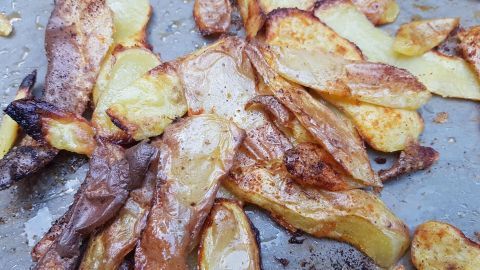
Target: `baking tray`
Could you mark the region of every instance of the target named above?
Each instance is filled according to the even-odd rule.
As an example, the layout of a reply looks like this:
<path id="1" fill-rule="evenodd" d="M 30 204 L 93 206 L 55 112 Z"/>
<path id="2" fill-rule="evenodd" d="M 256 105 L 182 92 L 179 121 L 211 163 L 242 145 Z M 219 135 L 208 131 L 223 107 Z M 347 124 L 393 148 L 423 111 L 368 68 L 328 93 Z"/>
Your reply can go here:
<path id="1" fill-rule="evenodd" d="M 475 239 L 475 231 L 480 231 L 480 103 L 435 97 L 420 110 L 425 122 L 426 129 L 420 140 L 425 145 L 430 145 L 441 153 L 440 161 L 430 170 L 403 177 L 386 185 L 382 197 L 388 206 L 413 229 L 419 224 L 432 219 L 446 221 L 462 229 L 470 238 Z M 29 254 L 32 246 L 50 226 L 52 222 L 66 210 L 88 169 L 85 158 L 62 152 L 45 170 L 0 193 L 0 269 L 28 269 L 32 264 Z M 304 235 L 292 236 L 276 224 L 262 210 L 247 206 L 246 211 L 260 234 L 263 269 L 375 269 L 373 263 L 360 252 L 346 244 L 324 239 L 317 239 Z M 53 5 L 53 0 L 0 0 L 0 11 L 9 15 L 14 22 L 15 31 L 10 38 L 0 38 L 0 101 L 2 109 L 11 101 L 22 78 L 34 69 L 38 69 L 39 73 L 36 92 L 42 89 L 46 68 L 44 45 L 44 29 Z M 202 38 L 196 29 L 192 17 L 193 0 L 150 0 L 155 12 L 149 28 L 149 41 L 165 61 L 186 54 L 215 40 Z M 400 24 L 415 18 L 426 18 L 458 16 L 462 18 L 462 25 L 480 24 L 480 0 L 436 0 L 428 1 L 400 0 L 401 14 L 395 25 L 386 26 L 392 34 Z M 448 112 L 449 118 L 445 124 L 434 124 L 433 120 L 439 112 Z M 240 18 L 236 14 L 231 30 L 233 34 L 242 34 Z M 402 261 L 408 269 L 413 269 L 407 255 Z M 372 158 L 384 156 L 380 153 L 370 152 Z M 392 156 L 386 156 L 388 162 L 383 167 L 391 164 Z M 381 166 L 372 162 L 376 170 Z"/>

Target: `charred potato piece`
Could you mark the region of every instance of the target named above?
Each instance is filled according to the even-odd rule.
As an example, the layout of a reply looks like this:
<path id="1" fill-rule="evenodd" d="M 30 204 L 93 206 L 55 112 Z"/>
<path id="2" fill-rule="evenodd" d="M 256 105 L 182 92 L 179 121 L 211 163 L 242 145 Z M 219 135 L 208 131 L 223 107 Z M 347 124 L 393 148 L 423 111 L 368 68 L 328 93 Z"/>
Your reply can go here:
<path id="1" fill-rule="evenodd" d="M 210 211 L 220 184 L 219 179 L 225 175 L 230 170 L 237 149 L 241 143 L 245 133 L 232 122 L 218 116 L 210 114 L 204 114 L 183 119 L 169 126 L 158 143 L 160 158 L 157 176 L 157 184 L 152 206 L 145 229 L 135 252 L 135 265 L 137 269 L 186 269 L 187 254 L 198 244 L 199 234 L 205 219 Z"/>
<path id="2" fill-rule="evenodd" d="M 387 268 L 394 265 L 407 249 L 409 245 L 409 233 L 405 224 L 390 212 L 384 204 L 375 196 L 362 190 L 355 190 L 336 192 L 323 191 L 316 189 L 302 188 L 280 167 L 265 168 L 252 166 L 244 169 L 239 173 L 234 173 L 232 177 L 223 182 L 225 187 L 242 200 L 259 206 L 270 212 L 276 219 L 296 229 L 302 230 L 317 237 L 327 237 L 352 244 L 373 259 L 379 266 Z"/>
<path id="3" fill-rule="evenodd" d="M 421 55 L 437 46 L 446 39 L 451 32 L 459 25 L 459 18 L 445 18 L 443 19 L 436 19 L 415 21 L 401 25 L 397 33 L 393 45 L 393 49 L 397 52 L 409 56 L 416 56 Z"/>
<path id="4" fill-rule="evenodd" d="M 199 29 L 201 34 L 204 35 L 221 34 L 227 32 L 231 22 L 231 14 L 232 10 L 230 0 L 195 0 L 193 13 L 196 24 Z"/>
<path id="5" fill-rule="evenodd" d="M 315 15 L 340 35 L 356 44 L 362 51 L 369 61 L 385 63 L 394 66 L 406 69 L 415 76 L 425 85 L 430 92 L 446 97 L 452 97 L 477 100 L 480 100 L 480 82 L 468 65 L 463 59 L 456 57 L 446 56 L 436 52 L 429 52 L 417 57 L 406 57 L 397 54 L 391 49 L 395 40 L 381 29 L 376 28 L 353 4 L 345 0 L 335 0 L 331 1 L 318 2 L 315 11 Z"/>
<path id="6" fill-rule="evenodd" d="M 198 263 L 200 270 L 231 269 L 260 270 L 261 264 L 256 232 L 252 226 L 247 216 L 243 211 L 242 207 L 238 202 L 224 199 L 217 199 L 203 227 L 199 250 Z"/>
<path id="7" fill-rule="evenodd" d="M 400 11 L 400 8 L 396 1 L 397 0 L 351 0 L 357 7 L 360 11 L 364 13 L 369 20 L 375 25 L 381 25 L 391 23 L 395 21 Z"/>
<path id="8" fill-rule="evenodd" d="M 87 120 L 73 113 L 62 110 L 53 105 L 46 102 L 23 99 L 12 102 L 5 110 L 7 114 L 20 124 L 25 132 L 34 139 L 41 142 L 46 142 L 57 149 L 69 151 L 90 156 L 97 145 L 94 138 L 95 132 Z"/>
<path id="9" fill-rule="evenodd" d="M 346 60 L 341 57 L 317 51 L 285 47 L 271 46 L 272 57 L 272 67 L 282 76 L 291 81 L 313 89 L 318 92 L 336 96 L 345 97 L 377 105 L 394 108 L 411 109 L 418 109 L 430 99 L 431 95 L 421 83 L 408 71 L 384 64 L 361 61 Z"/>
<path id="10" fill-rule="evenodd" d="M 115 44 L 120 44 L 126 46 L 132 46 L 146 43 L 146 31 L 147 25 L 152 13 L 152 9 L 148 0 L 137 0 L 133 1 L 127 0 L 106 0 L 108 7 L 112 10 L 114 27 L 115 31 L 113 36 Z"/>
<path id="11" fill-rule="evenodd" d="M 171 64 L 166 63 L 155 68 L 125 88 L 118 90 L 114 93 L 115 97 L 110 107 L 105 111 L 115 125 L 124 131 L 132 138 L 137 141 L 160 135 L 163 132 L 164 128 L 177 118 L 185 114 L 187 110 L 186 100 L 184 96 L 183 89 L 176 71 Z"/>
<path id="12" fill-rule="evenodd" d="M 472 270 L 477 269 L 480 265 L 480 245 L 467 238 L 459 229 L 449 224 L 436 221 L 430 221 L 418 226 L 415 232 L 412 243 L 411 254 L 412 261 L 415 267 L 419 270 L 427 270 L 431 269 L 446 270 L 452 269 L 465 270 Z"/>
<path id="13" fill-rule="evenodd" d="M 10 35 L 13 30 L 12 24 L 6 15 L 2 13 L 0 13 L 0 36 L 6 37 Z"/>
<path id="14" fill-rule="evenodd" d="M 273 69 L 268 64 L 270 55 L 264 46 L 259 46 L 249 45 L 246 50 L 246 53 L 259 74 L 259 76 L 269 87 L 274 96 L 293 113 L 300 122 L 312 135 L 323 148 L 330 153 L 333 157 L 345 170 L 349 174 L 360 183 L 367 186 L 382 186 L 379 180 L 373 172 L 364 146 L 355 129 L 345 122 L 324 104 L 316 100 L 302 87 L 296 84 L 289 82 L 277 75 Z"/>
<path id="15" fill-rule="evenodd" d="M 248 40 L 254 38 L 263 26 L 267 16 L 270 12 L 276 9 L 281 8 L 297 8 L 301 10 L 309 10 L 313 9 L 316 1 L 314 0 L 284 0 L 280 1 L 272 0 L 240 0 L 238 3 L 241 15 L 243 19 L 244 24 Z"/>
<path id="16" fill-rule="evenodd" d="M 460 48 L 464 59 L 466 59 L 475 70 L 477 74 L 478 78 L 480 78 L 480 26 L 476 26 L 463 31 L 458 34 L 458 38 L 460 39 Z"/>
<path id="17" fill-rule="evenodd" d="M 19 126 L 12 118 L 7 115 L 4 115 L 0 124 L 0 160 L 10 150 L 15 143 L 17 139 Z M 20 85 L 14 100 L 17 100 L 27 98 L 31 98 L 32 94 L 32 90 L 36 80 L 36 70 L 30 74 L 25 77 Z"/>
<path id="18" fill-rule="evenodd" d="M 131 96 L 134 93 L 124 92 L 120 92 L 137 80 L 141 78 L 150 70 L 161 63 L 157 56 L 147 49 L 138 47 L 124 49 L 123 47 L 119 47 L 114 53 L 114 63 L 105 77 L 106 81 L 101 77 L 97 82 L 97 86 L 94 90 L 94 97 L 95 109 L 92 118 L 92 124 L 97 130 L 98 135 L 103 138 L 107 138 L 113 141 L 122 141 L 129 140 L 129 135 L 114 125 L 107 113 L 107 109 L 114 104 Z"/>

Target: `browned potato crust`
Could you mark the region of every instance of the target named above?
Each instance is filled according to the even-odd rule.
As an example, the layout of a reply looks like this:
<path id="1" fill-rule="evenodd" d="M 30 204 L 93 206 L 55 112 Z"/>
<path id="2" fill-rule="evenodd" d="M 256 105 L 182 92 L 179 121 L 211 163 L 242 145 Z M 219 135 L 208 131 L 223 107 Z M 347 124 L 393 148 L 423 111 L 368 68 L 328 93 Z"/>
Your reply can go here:
<path id="1" fill-rule="evenodd" d="M 195 21 L 202 35 L 221 34 L 227 32 L 231 22 L 231 14 L 232 10 L 230 0 L 195 0 L 193 13 Z"/>
<path id="2" fill-rule="evenodd" d="M 441 270 L 475 270 L 480 268 L 480 245 L 467 238 L 458 228 L 446 223 L 435 221 L 429 221 L 417 227 L 412 241 L 411 256 L 414 266 L 419 270 L 428 270 L 432 269 Z"/>
<path id="3" fill-rule="evenodd" d="M 351 0 L 367 17 L 373 24 L 377 25 L 381 25 L 394 22 L 398 16 L 400 10 L 399 6 L 395 0 Z"/>
<path id="4" fill-rule="evenodd" d="M 461 42 L 460 47 L 464 60 L 465 58 L 475 70 L 479 79 L 480 79 L 480 26 L 476 26 L 468 29 L 459 33 L 458 36 Z"/>

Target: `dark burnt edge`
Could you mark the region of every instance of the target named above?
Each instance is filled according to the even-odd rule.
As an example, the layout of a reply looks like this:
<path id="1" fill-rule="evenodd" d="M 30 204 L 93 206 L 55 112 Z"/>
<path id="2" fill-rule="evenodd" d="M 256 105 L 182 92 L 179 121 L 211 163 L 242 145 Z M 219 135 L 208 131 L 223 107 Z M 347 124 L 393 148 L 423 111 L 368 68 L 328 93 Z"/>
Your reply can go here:
<path id="1" fill-rule="evenodd" d="M 43 137 L 42 130 L 42 123 L 40 114 L 38 110 L 43 110 L 37 105 L 44 103 L 46 107 L 52 106 L 49 108 L 54 109 L 53 105 L 41 101 L 36 101 L 32 99 L 19 99 L 21 100 L 16 100 L 10 103 L 4 111 L 8 115 L 21 126 L 24 131 L 30 136 L 34 139 L 41 142 L 45 142 Z"/>
<path id="2" fill-rule="evenodd" d="M 24 89 L 28 90 L 29 93 L 27 95 L 28 99 L 31 95 L 31 91 L 35 85 L 37 73 L 37 70 L 35 69 L 28 75 L 23 79 L 19 87 L 19 89 Z"/>
<path id="3" fill-rule="evenodd" d="M 320 8 L 323 9 L 329 8 L 329 7 L 333 6 L 338 3 L 350 3 L 350 0 L 319 0 L 315 2 L 313 10 L 315 11 L 316 10 Z"/>

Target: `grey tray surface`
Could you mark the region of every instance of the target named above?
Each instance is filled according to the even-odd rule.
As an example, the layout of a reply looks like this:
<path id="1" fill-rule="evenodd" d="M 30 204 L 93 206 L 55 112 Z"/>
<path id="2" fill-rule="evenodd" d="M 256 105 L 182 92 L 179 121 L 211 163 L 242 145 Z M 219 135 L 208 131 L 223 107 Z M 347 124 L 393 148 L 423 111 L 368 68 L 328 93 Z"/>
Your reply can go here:
<path id="1" fill-rule="evenodd" d="M 441 153 L 440 161 L 430 170 L 409 175 L 387 184 L 382 193 L 382 198 L 391 209 L 410 226 L 411 232 L 418 225 L 428 220 L 439 220 L 451 223 L 463 230 L 470 238 L 475 240 L 475 232 L 480 230 L 480 104 L 475 102 L 435 97 L 420 110 L 425 122 L 425 131 L 421 138 L 423 145 L 430 145 Z M 86 158 L 62 152 L 53 163 L 39 173 L 0 193 L 0 269 L 28 269 L 32 264 L 30 257 L 31 247 L 66 209 L 71 202 L 73 195 L 87 172 Z M 13 22 L 15 30 L 11 37 L 5 38 L 0 37 L 0 107 L 4 108 L 12 99 L 22 78 L 34 69 L 39 71 L 39 80 L 36 87 L 37 94 L 42 89 L 46 68 L 44 45 L 44 29 L 53 5 L 52 0 L 0 0 L 0 11 L 9 15 Z M 266 213 L 254 207 L 247 207 L 246 211 L 260 234 L 263 269 L 375 269 L 374 264 L 360 252 L 346 244 L 324 239 L 316 239 L 306 235 L 292 236 L 272 221 Z M 149 39 L 155 51 L 161 55 L 162 60 L 167 61 L 195 50 L 215 40 L 203 39 L 196 29 L 192 17 L 193 0 L 150 0 L 155 12 L 149 27 Z M 415 18 L 461 17 L 463 26 L 480 24 L 480 1 L 476 0 L 423 0 L 400 0 L 401 14 L 396 23 L 384 28 L 393 34 L 400 24 Z M 447 112 L 449 116 L 447 123 L 439 124 L 432 121 L 439 112 Z M 231 30 L 232 34 L 241 33 L 241 19 L 236 14 Z M 386 157 L 388 161 L 384 166 L 373 163 L 375 169 L 388 166 L 392 161 L 392 157 L 371 151 L 371 157 Z M 413 269 L 408 254 L 401 262 L 409 269 Z"/>

